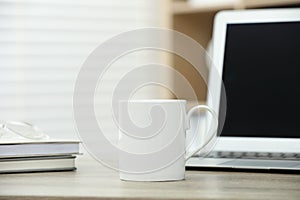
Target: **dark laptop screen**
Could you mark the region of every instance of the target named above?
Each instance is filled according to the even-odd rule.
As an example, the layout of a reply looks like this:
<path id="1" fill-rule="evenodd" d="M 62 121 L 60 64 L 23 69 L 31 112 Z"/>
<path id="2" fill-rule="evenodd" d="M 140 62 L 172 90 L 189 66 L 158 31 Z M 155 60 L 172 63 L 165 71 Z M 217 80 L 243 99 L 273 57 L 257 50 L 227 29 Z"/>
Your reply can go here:
<path id="1" fill-rule="evenodd" d="M 221 136 L 256 137 L 271 137 L 300 138 L 300 22 L 285 22 L 283 23 L 262 23 L 240 24 L 231 24 L 227 25 L 223 76 L 227 97 L 227 109 L 225 125 Z"/>

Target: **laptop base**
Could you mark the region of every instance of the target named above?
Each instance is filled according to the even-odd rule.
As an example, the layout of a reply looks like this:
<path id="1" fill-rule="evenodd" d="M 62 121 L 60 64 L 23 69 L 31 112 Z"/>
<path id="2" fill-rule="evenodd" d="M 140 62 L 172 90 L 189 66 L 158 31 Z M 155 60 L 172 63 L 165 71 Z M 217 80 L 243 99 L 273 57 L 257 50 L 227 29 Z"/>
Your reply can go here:
<path id="1" fill-rule="evenodd" d="M 275 170 L 296 170 L 300 171 L 300 160 L 283 160 L 255 159 L 241 159 L 219 158 L 207 158 L 191 157 L 187 162 L 186 167 L 191 168 L 199 167 L 208 168 L 213 168 L 246 169 L 254 169 Z"/>

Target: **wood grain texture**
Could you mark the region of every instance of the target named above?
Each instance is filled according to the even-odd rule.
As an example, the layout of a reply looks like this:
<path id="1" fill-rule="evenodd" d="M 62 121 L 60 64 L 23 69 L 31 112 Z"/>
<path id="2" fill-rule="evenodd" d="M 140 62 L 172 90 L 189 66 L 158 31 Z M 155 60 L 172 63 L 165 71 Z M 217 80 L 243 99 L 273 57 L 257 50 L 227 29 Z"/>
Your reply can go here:
<path id="1" fill-rule="evenodd" d="M 239 172 L 194 171 L 187 171 L 186 176 L 186 180 L 175 182 L 128 182 L 120 181 L 117 172 L 106 168 L 86 155 L 78 158 L 77 162 L 78 170 L 74 172 L 33 173 L 15 174 L 0 175 L 0 200 L 7 199 L 45 199 L 49 200 L 64 199 L 223 199 L 252 200 L 270 199 L 274 200 L 291 199 L 300 200 L 300 175 L 292 174 L 247 173 Z"/>

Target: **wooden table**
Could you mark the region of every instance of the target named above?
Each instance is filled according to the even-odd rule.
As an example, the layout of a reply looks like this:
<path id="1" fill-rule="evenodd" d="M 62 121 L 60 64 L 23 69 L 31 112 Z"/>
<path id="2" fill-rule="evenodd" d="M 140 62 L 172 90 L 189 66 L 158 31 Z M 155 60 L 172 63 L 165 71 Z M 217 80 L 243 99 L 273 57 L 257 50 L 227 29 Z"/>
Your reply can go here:
<path id="1" fill-rule="evenodd" d="M 186 181 L 170 182 L 128 182 L 120 181 L 118 177 L 118 173 L 102 166 L 97 162 L 86 155 L 78 158 L 77 161 L 78 170 L 74 172 L 31 173 L 0 175 L 0 199 L 85 199 L 89 198 L 94 199 L 223 199 L 238 199 L 236 200 L 249 199 L 257 200 L 264 199 L 280 200 L 287 199 L 300 200 L 300 175 L 290 174 L 278 174 L 260 173 L 238 172 L 202 171 L 187 171 L 186 177 Z"/>

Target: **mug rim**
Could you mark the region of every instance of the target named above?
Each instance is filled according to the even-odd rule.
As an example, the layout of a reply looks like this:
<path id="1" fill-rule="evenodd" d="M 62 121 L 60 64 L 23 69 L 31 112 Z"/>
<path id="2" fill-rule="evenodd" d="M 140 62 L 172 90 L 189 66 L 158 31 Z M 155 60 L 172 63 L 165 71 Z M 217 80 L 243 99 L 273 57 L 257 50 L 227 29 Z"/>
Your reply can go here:
<path id="1" fill-rule="evenodd" d="M 183 99 L 138 99 L 134 100 L 119 100 L 119 103 L 173 103 L 178 102 L 176 103 L 181 102 L 187 102 L 187 100 Z"/>

